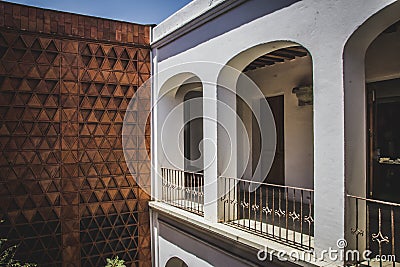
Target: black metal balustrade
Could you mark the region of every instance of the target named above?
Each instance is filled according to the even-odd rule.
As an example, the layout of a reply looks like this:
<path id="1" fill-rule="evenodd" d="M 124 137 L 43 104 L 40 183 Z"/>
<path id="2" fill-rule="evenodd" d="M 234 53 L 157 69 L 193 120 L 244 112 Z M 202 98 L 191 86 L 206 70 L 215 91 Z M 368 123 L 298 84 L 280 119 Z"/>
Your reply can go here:
<path id="1" fill-rule="evenodd" d="M 225 223 L 261 236 L 283 242 L 287 245 L 292 245 L 299 248 L 306 249 L 313 249 L 313 231 L 314 227 L 313 210 L 313 190 L 309 189 L 278 185 L 257 182 L 233 178 L 220 177 L 220 185 L 223 190 L 223 194 L 221 198 L 221 203 L 223 206 L 223 215 Z"/>
<path id="2" fill-rule="evenodd" d="M 200 215 L 204 215 L 204 178 L 203 174 L 167 168 L 161 168 L 162 176 L 162 200 L 169 204 L 188 211 Z"/>
<path id="3" fill-rule="evenodd" d="M 396 259 L 400 259 L 400 204 L 377 200 L 369 199 L 352 195 L 348 195 L 348 205 L 349 211 L 348 215 L 352 220 L 349 226 L 353 240 L 347 240 L 353 243 L 360 256 L 356 259 L 352 258 L 347 260 L 349 265 L 356 266 L 400 266 Z M 371 254 L 365 260 L 363 252 L 371 250 Z M 348 249 L 355 249 L 353 247 Z"/>

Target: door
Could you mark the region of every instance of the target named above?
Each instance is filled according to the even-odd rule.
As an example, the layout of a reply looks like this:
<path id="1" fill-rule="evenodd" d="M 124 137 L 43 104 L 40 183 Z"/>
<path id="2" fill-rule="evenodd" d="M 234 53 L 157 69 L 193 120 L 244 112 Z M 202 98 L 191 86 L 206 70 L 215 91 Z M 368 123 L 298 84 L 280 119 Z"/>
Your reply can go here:
<path id="1" fill-rule="evenodd" d="M 196 91 L 190 91 L 185 95 L 184 100 L 184 119 L 185 123 L 184 128 L 184 145 L 185 167 L 185 171 L 201 172 L 203 169 L 203 164 L 200 146 L 203 139 L 203 121 L 202 116 L 203 112 L 202 99 L 202 92 Z"/>
<path id="2" fill-rule="evenodd" d="M 285 150 L 284 141 L 284 95 L 269 97 L 266 98 L 274 117 L 275 124 L 276 128 L 276 150 L 274 160 L 268 175 L 265 182 L 275 184 L 283 185 L 285 181 L 285 176 L 284 178 L 285 170 L 285 157 L 284 148 Z"/>
<path id="3" fill-rule="evenodd" d="M 400 203 L 400 196 L 398 192 L 400 185 L 400 91 L 400 79 L 386 81 L 373 83 L 367 85 L 368 91 L 368 107 L 369 153 L 369 169 L 369 187 L 370 197 L 380 200 Z"/>

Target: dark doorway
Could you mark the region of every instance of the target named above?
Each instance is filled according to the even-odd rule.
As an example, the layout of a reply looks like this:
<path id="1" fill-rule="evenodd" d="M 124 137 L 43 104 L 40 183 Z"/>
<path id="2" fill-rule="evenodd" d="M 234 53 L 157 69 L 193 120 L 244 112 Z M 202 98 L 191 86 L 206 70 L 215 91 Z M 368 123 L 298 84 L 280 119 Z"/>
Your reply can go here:
<path id="1" fill-rule="evenodd" d="M 185 166 L 185 170 L 195 172 L 201 172 L 203 168 L 201 157 L 200 145 L 203 138 L 203 122 L 202 115 L 203 111 L 202 102 L 202 91 L 190 91 L 185 95 L 184 100 L 184 119 L 185 123 L 184 130 L 184 146 Z"/>
<path id="2" fill-rule="evenodd" d="M 267 177 L 266 178 L 265 182 L 275 184 L 283 185 L 285 181 L 285 157 L 284 148 L 285 150 L 284 143 L 284 95 L 269 97 L 266 98 L 271 110 L 273 114 L 276 127 L 276 150 L 274 160 L 271 168 Z"/>
<path id="3" fill-rule="evenodd" d="M 400 203 L 400 195 L 397 193 L 400 186 L 400 125 L 399 121 L 400 109 L 400 79 L 384 81 L 368 84 L 368 102 L 369 116 L 368 120 L 369 138 L 369 175 L 370 179 L 369 186 L 370 197 L 375 199 Z"/>

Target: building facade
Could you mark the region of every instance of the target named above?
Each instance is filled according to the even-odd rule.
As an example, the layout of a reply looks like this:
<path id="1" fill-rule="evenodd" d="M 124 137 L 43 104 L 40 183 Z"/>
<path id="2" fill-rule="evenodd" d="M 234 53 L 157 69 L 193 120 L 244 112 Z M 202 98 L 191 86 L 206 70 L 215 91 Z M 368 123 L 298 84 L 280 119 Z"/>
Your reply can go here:
<path id="1" fill-rule="evenodd" d="M 398 185 L 400 156 L 398 127 L 400 66 L 398 49 L 400 45 L 399 15 L 400 3 L 394 0 L 374 1 L 322 1 L 308 0 L 266 1 L 262 0 L 210 1 L 195 0 L 152 30 L 153 75 L 152 80 L 152 199 L 150 203 L 153 261 L 154 266 L 336 266 L 384 263 L 394 267 L 400 255 L 398 235 L 399 215 Z M 336 256 L 328 255 L 328 250 L 336 250 Z M 352 252 L 360 254 L 359 258 L 351 256 Z"/>
<path id="2" fill-rule="evenodd" d="M 138 170 L 131 175 L 124 157 L 122 143 L 122 129 L 124 116 L 129 103 L 133 99 L 142 104 L 134 112 L 145 112 L 150 103 L 150 90 L 147 97 L 138 97 L 135 93 L 137 88 L 150 77 L 150 26 L 109 20 L 1 2 L 0 7 L 0 216 L 4 221 L 0 226 L 1 238 L 8 238 L 7 245 L 20 244 L 15 258 L 45 266 L 104 266 L 107 258 L 118 256 L 125 261 L 127 266 L 151 266 L 150 249 L 149 216 L 147 204 L 149 197 L 135 182 L 137 176 L 150 177 L 149 162 L 145 145 L 136 143 L 132 149 L 138 154 L 146 154 L 132 160 Z"/>

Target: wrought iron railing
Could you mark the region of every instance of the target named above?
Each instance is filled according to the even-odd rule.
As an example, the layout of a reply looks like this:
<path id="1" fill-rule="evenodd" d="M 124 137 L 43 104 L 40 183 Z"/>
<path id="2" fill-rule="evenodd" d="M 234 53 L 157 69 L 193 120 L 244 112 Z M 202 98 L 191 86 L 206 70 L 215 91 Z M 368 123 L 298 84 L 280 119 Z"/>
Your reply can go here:
<path id="1" fill-rule="evenodd" d="M 177 207 L 200 215 L 204 215 L 204 177 L 202 173 L 197 173 L 173 169 L 167 168 L 161 168 L 162 176 L 162 201 Z"/>
<path id="2" fill-rule="evenodd" d="M 348 195 L 348 211 L 347 215 L 350 216 L 350 230 L 353 240 L 348 240 L 353 247 L 347 249 L 355 249 L 361 252 L 357 255 L 363 255 L 365 251 L 370 251 L 367 259 L 361 256 L 356 259 L 348 259 L 348 265 L 357 266 L 400 266 L 396 259 L 400 260 L 400 204 L 377 200 L 369 199 L 352 195 Z"/>
<path id="3" fill-rule="evenodd" d="M 220 185 L 223 191 L 221 199 L 221 205 L 223 205 L 223 215 L 225 223 L 253 233 L 259 235 L 279 241 L 283 242 L 287 245 L 291 245 L 305 249 L 313 249 L 313 231 L 314 227 L 313 202 L 313 190 L 295 187 L 286 186 L 263 183 L 233 178 L 220 177 Z"/>

